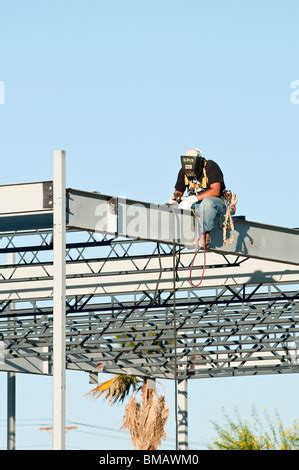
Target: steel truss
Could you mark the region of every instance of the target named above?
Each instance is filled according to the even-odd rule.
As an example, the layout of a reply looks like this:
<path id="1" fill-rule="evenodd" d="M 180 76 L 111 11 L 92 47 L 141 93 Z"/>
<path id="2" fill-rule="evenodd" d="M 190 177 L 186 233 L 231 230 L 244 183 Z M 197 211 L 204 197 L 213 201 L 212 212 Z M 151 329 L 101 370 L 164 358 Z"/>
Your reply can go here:
<path id="1" fill-rule="evenodd" d="M 299 284 L 297 267 L 275 263 L 258 261 L 238 256 L 209 253 L 205 280 L 199 289 L 191 287 L 188 281 L 192 252 L 177 247 L 175 255 L 177 278 L 173 291 L 173 245 L 116 238 L 106 235 L 70 230 L 67 235 L 66 346 L 67 369 L 137 374 L 154 378 L 181 379 L 298 372 L 297 354 L 299 330 Z M 0 248 L 1 258 L 13 252 L 15 256 L 15 263 L 1 265 L 0 300 L 0 336 L 5 348 L 5 364 L 15 364 L 16 370 L 26 367 L 22 361 L 38 361 L 46 366 L 38 371 L 51 373 L 53 350 L 53 295 L 52 230 L 37 230 L 2 234 Z M 201 277 L 202 261 L 199 254 L 193 277 L 194 282 Z M 177 338 L 175 345 L 175 329 Z"/>

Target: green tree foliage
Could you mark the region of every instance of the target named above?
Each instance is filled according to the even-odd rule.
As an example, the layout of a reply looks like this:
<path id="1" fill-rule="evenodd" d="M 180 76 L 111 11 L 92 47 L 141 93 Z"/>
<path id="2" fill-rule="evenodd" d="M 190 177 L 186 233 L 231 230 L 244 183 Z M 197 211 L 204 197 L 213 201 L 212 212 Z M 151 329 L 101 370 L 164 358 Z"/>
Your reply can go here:
<path id="1" fill-rule="evenodd" d="M 219 450 L 294 450 L 299 449 L 299 424 L 295 420 L 289 427 L 285 427 L 277 412 L 273 418 L 265 411 L 260 416 L 253 407 L 252 414 L 252 421 L 250 422 L 240 417 L 236 410 L 235 415 L 232 419 L 224 412 L 225 424 L 221 425 L 213 422 L 217 435 L 213 442 L 209 446 L 210 449 Z"/>

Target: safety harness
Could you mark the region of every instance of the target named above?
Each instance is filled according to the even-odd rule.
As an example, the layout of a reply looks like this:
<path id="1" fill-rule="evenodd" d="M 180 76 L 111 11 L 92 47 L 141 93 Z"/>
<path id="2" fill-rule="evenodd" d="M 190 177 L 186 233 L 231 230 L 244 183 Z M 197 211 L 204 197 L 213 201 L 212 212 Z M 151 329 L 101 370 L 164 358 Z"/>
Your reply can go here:
<path id="1" fill-rule="evenodd" d="M 184 176 L 185 180 L 185 187 L 189 189 L 189 193 L 192 194 L 196 194 L 203 190 L 207 189 L 209 184 L 208 178 L 206 170 L 207 161 L 205 160 L 203 168 L 203 175 L 200 181 L 196 179 L 189 180 L 189 179 L 186 175 Z"/>
<path id="2" fill-rule="evenodd" d="M 224 202 L 226 207 L 226 211 L 223 224 L 223 241 L 224 245 L 232 244 L 235 239 L 234 224 L 232 216 L 236 213 L 236 207 L 238 200 L 237 195 L 229 190 L 225 190 L 222 199 Z M 231 232 L 229 238 L 227 238 L 227 231 Z"/>

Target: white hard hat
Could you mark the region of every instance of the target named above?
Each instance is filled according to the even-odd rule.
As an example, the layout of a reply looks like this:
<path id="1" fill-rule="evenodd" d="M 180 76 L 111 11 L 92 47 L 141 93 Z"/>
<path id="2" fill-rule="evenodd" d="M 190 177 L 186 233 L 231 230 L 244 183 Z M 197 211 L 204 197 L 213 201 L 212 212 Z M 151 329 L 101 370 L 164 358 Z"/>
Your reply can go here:
<path id="1" fill-rule="evenodd" d="M 184 156 L 197 157 L 195 156 L 203 157 L 203 155 L 200 149 L 196 148 L 191 148 L 187 150 L 184 154 Z"/>

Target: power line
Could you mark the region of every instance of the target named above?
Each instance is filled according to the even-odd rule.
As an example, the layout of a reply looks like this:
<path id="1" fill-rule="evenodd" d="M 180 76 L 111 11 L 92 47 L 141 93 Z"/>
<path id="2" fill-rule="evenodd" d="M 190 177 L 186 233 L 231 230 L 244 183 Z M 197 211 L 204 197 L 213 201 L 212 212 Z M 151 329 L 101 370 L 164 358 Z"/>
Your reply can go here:
<path id="1" fill-rule="evenodd" d="M 75 432 L 80 433 L 91 435 L 93 435 L 101 437 L 112 437 L 103 434 L 90 432 L 91 431 L 78 431 L 78 430 Z M 124 438 L 115 436 L 114 438 L 119 440 L 123 440 L 127 441 L 130 439 L 128 438 Z M 173 448 L 173 446 L 167 445 L 163 445 L 166 447 Z"/>
<path id="2" fill-rule="evenodd" d="M 126 434 L 126 431 L 116 429 L 109 427 L 105 427 L 97 425 L 85 423 L 78 421 L 67 420 L 67 424 L 76 424 L 76 425 L 94 429 L 98 429 L 104 431 L 112 432 L 117 433 Z M 17 424 L 17 427 L 29 427 L 40 426 L 44 425 L 43 421 L 52 421 L 52 418 L 46 418 L 42 420 L 33 418 L 21 418 L 16 421 L 30 421 L 35 423 L 28 423 Z M 77 430 L 77 432 L 96 435 L 103 437 L 122 440 L 128 440 L 129 438 L 124 437 L 110 436 L 106 434 L 94 433 L 86 431 L 81 430 L 81 431 Z M 205 444 L 197 441 L 189 441 L 189 445 L 203 445 Z M 165 439 L 165 442 L 176 442 L 175 438 L 170 437 Z M 0 424 L 0 427 L 6 427 L 6 424 Z M 0 422 L 7 421 L 4 419 L 0 419 Z"/>
<path id="3" fill-rule="evenodd" d="M 125 433 L 125 431 L 119 430 L 112 428 L 99 426 L 97 425 L 93 425 L 80 422 L 74 421 L 68 421 L 68 423 L 73 424 L 74 424 L 91 428 L 99 429 L 114 432 L 121 433 Z"/>
<path id="4" fill-rule="evenodd" d="M 94 435 L 102 437 L 110 438 L 112 437 L 104 434 L 96 433 L 95 433 L 88 431 L 81 431 L 77 430 L 76 433 L 81 433 L 85 434 Z M 112 438 L 114 438 L 115 439 L 128 441 L 128 438 L 116 436 Z"/>
<path id="5" fill-rule="evenodd" d="M 75 421 L 68 421 L 68 423 L 75 424 L 87 427 L 104 430 L 107 430 L 120 433 L 124 433 L 127 431 L 118 430 L 111 428 L 107 428 L 96 425 L 93 425 Z M 190 444 L 198 445 L 202 445 L 203 444 L 197 441 L 189 441 Z M 175 438 L 166 438 L 165 441 L 170 441 L 175 442 Z"/>

